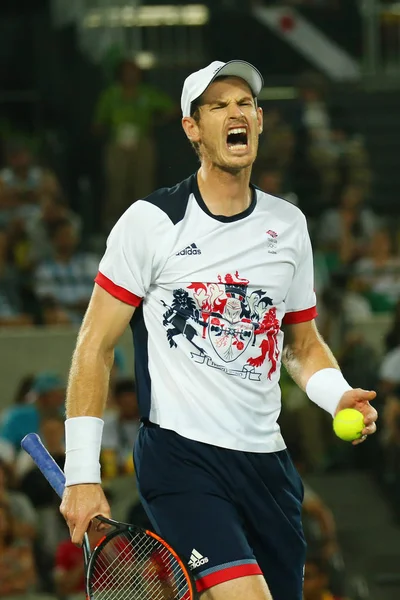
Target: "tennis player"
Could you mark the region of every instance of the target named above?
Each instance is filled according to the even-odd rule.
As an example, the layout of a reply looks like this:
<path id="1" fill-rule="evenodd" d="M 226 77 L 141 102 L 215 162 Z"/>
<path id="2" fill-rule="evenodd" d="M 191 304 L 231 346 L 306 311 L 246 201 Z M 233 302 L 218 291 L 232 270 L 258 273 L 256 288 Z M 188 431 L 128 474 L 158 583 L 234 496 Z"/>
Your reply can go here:
<path id="1" fill-rule="evenodd" d="M 137 391 L 142 423 L 134 454 L 138 483 L 144 507 L 155 528 L 189 562 L 203 600 L 301 600 L 305 545 L 301 522 L 302 484 L 288 454 L 277 421 L 281 406 L 279 380 L 282 363 L 309 398 L 333 416 L 340 409 L 351 406 L 364 413 L 363 439 L 376 431 L 377 412 L 370 404 L 376 392 L 352 388 L 344 379 L 335 359 L 317 331 L 312 252 L 305 217 L 298 208 L 251 185 L 250 176 L 264 119 L 256 100 L 264 82 L 257 68 L 239 59 L 228 63 L 216 62 L 190 75 L 184 82 L 181 101 L 184 133 L 198 152 L 200 163 L 199 171 L 174 187 L 161 189 L 133 204 L 118 221 L 109 237 L 89 307 L 78 338 L 69 378 L 66 430 L 66 489 L 61 507 L 75 544 L 80 542 L 91 519 L 99 513 L 109 517 L 109 508 L 101 487 L 99 455 L 103 424 L 102 417 L 116 342 L 130 323 L 133 332 Z"/>

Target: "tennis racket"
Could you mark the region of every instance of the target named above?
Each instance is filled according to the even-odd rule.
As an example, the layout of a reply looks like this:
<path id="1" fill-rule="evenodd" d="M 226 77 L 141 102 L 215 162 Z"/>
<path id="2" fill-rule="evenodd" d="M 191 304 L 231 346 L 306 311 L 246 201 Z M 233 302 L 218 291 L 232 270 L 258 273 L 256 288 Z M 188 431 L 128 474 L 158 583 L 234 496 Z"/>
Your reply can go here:
<path id="1" fill-rule="evenodd" d="M 99 516 L 95 518 L 108 526 L 105 533 L 92 550 L 87 532 L 84 537 L 83 547 L 86 581 L 86 592 L 88 600 L 197 600 L 198 598 L 194 582 L 186 564 L 171 547 L 168 543 L 153 532 L 128 524 Z M 62 497 L 65 485 L 65 475 L 43 445 L 38 435 L 31 432 L 22 440 L 21 446 L 32 458 L 42 473 L 59 496 Z"/>

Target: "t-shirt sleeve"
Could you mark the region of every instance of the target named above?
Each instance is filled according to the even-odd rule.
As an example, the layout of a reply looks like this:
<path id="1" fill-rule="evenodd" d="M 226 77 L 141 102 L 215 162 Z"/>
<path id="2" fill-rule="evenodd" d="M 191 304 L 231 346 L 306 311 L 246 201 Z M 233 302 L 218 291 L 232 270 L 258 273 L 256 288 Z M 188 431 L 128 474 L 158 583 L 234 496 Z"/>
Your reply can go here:
<path id="1" fill-rule="evenodd" d="M 100 263 L 95 282 L 113 296 L 126 303 L 136 307 L 140 305 L 155 277 L 158 266 L 156 254 L 156 249 L 160 249 L 160 244 L 165 216 L 163 212 L 153 205 L 147 202 L 138 200 L 122 216 L 112 230 L 107 241 L 106 251 Z"/>
<path id="2" fill-rule="evenodd" d="M 316 302 L 316 297 L 314 289 L 314 274 L 313 259 L 311 243 L 307 228 L 306 222 L 304 217 L 303 222 L 303 229 L 299 243 L 300 245 L 298 257 L 292 282 L 285 300 L 286 312 L 283 321 L 284 324 L 296 324 L 312 320 L 317 317 Z"/>

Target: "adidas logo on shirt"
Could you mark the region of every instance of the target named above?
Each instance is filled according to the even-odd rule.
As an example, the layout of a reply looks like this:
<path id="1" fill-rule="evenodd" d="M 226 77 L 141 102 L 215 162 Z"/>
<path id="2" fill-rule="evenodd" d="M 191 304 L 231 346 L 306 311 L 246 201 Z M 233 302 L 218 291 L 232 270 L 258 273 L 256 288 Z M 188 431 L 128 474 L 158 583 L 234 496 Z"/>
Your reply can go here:
<path id="1" fill-rule="evenodd" d="M 208 557 L 203 557 L 197 550 L 193 549 L 188 564 L 191 569 L 195 569 L 209 562 L 209 561 Z"/>
<path id="2" fill-rule="evenodd" d="M 176 256 L 183 255 L 199 255 L 201 254 L 201 250 L 197 247 L 195 243 L 190 244 L 192 245 L 186 247 L 185 249 L 177 253 Z"/>

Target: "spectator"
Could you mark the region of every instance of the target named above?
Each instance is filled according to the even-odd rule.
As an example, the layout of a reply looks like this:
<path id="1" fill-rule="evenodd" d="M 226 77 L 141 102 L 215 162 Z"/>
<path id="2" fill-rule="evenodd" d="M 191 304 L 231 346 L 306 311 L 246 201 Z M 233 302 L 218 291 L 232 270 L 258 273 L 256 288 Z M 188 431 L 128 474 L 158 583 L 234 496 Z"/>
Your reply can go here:
<path id="1" fill-rule="evenodd" d="M 355 386 L 357 385 L 364 389 L 374 389 L 377 384 L 377 376 L 380 361 L 378 355 L 374 346 L 367 342 L 363 334 L 350 328 L 344 334 L 342 341 L 342 347 L 337 356 L 342 371 L 349 384 Z"/>
<path id="2" fill-rule="evenodd" d="M 27 496 L 20 492 L 12 489 L 12 481 L 14 477 L 12 466 L 0 460 L 0 502 L 9 505 L 13 517 L 15 521 L 14 526 L 14 532 L 21 540 L 33 541 L 37 533 L 37 514 L 32 504 Z"/>
<path id="3" fill-rule="evenodd" d="M 25 542 L 21 542 L 15 534 L 14 525 L 14 519 L 11 512 L 10 506 L 6 503 L 0 501 L 0 597 L 26 597 L 26 594 L 32 591 L 36 582 L 36 576 L 34 560 L 31 546 Z"/>
<path id="4" fill-rule="evenodd" d="M 327 210 L 320 219 L 316 240 L 318 247 L 330 257 L 331 269 L 335 269 L 343 265 L 350 265 L 364 254 L 367 247 L 379 225 L 379 221 L 373 212 L 364 206 L 365 196 L 363 189 L 359 186 L 351 185 L 345 187 L 340 196 L 339 205 L 335 208 Z"/>
<path id="5" fill-rule="evenodd" d="M 13 445 L 6 440 L 0 437 L 0 460 L 7 465 L 12 466 L 15 461 L 15 457 L 16 453 Z"/>
<path id="6" fill-rule="evenodd" d="M 298 199 L 295 193 L 288 190 L 288 186 L 284 180 L 285 179 L 283 170 L 273 166 L 269 166 L 264 168 L 261 167 L 257 179 L 257 185 L 264 191 L 274 196 L 280 197 L 296 205 L 298 204 Z"/>
<path id="7" fill-rule="evenodd" d="M 295 144 L 295 139 L 293 131 L 291 127 L 284 118 L 279 109 L 276 108 L 264 111 L 263 122 L 263 134 L 260 139 L 260 145 L 256 165 L 262 169 L 269 168 L 272 163 L 282 172 L 287 172 L 292 163 Z"/>
<path id="8" fill-rule="evenodd" d="M 35 381 L 35 375 L 31 374 L 28 374 L 21 379 L 18 385 L 13 401 L 14 405 L 23 405 L 29 403 L 31 399 L 32 387 Z"/>
<path id="9" fill-rule="evenodd" d="M 53 201 L 49 198 L 42 202 L 40 213 L 36 214 L 26 225 L 26 229 L 30 246 L 30 253 L 32 260 L 36 263 L 52 257 L 52 246 L 50 236 L 52 229 L 56 223 L 66 220 L 71 224 L 79 236 L 81 229 L 81 218 L 68 208 L 65 202 L 60 199 L 57 201 Z"/>
<path id="10" fill-rule="evenodd" d="M 400 345 L 399 345 L 385 355 L 382 361 L 379 373 L 379 380 L 380 378 L 379 389 L 382 396 L 392 393 L 397 387 L 400 387 Z"/>
<path id="11" fill-rule="evenodd" d="M 107 468 L 121 474 L 128 473 L 132 473 L 133 467 L 132 448 L 138 432 L 140 423 L 136 393 L 135 382 L 131 379 L 117 380 L 114 386 L 113 395 L 114 403 L 114 410 L 105 415 L 105 420 L 102 443 L 103 472 L 107 477 Z M 111 460 L 113 456 L 116 463 L 115 467 L 112 467 Z"/>
<path id="12" fill-rule="evenodd" d="M 308 72 L 301 75 L 298 88 L 299 94 L 299 102 L 297 108 L 297 143 L 295 156 L 296 172 L 299 189 L 296 188 L 301 198 L 307 198 L 307 192 L 309 188 L 314 198 L 315 206 L 308 206 L 314 216 L 319 213 L 323 205 L 327 206 L 339 189 L 344 185 L 363 185 L 365 190 L 369 189 L 370 173 L 367 154 L 363 142 L 359 136 L 348 129 L 345 116 L 342 110 L 329 104 L 326 80 L 317 72 Z M 318 189 L 313 182 L 313 178 L 318 181 Z"/>
<path id="13" fill-rule="evenodd" d="M 400 297 L 400 259 L 394 251 L 393 245 L 388 229 L 379 229 L 373 236 L 366 256 L 360 259 L 354 266 L 353 287 L 367 298 L 371 307 L 374 312 L 386 312 L 393 310 Z"/>
<path id="14" fill-rule="evenodd" d="M 30 500 L 36 511 L 41 535 L 39 542 L 42 564 L 50 564 L 57 547 L 64 535 L 64 529 L 63 524 L 59 517 L 59 498 L 27 453 L 21 453 L 17 461 L 16 471 L 20 482 L 20 489 Z M 64 469 L 65 456 L 64 433 L 64 422 L 61 417 L 49 416 L 42 419 L 40 426 L 40 436 L 47 449 L 60 468 Z"/>
<path id="15" fill-rule="evenodd" d="M 78 547 L 72 543 L 69 538 L 61 542 L 58 546 L 55 557 L 54 579 L 57 596 L 61 598 L 71 600 L 72 596 L 76 594 L 78 598 L 84 598 L 85 592 L 85 581 L 83 555 L 82 548 Z"/>
<path id="16" fill-rule="evenodd" d="M 5 230 L 0 230 L 0 327 L 13 326 L 25 326 L 32 325 L 32 317 L 24 311 L 23 300 L 21 292 L 21 279 L 17 269 L 10 264 L 8 254 L 9 246 L 8 241 L 8 236 Z"/>
<path id="17" fill-rule="evenodd" d="M 339 552 L 339 546 L 337 538 L 335 521 L 332 513 L 328 506 L 324 503 L 318 494 L 312 489 L 310 485 L 304 482 L 303 517 L 303 521 L 305 529 L 308 533 L 307 538 L 308 545 L 316 544 L 321 551 L 326 561 Z"/>
<path id="18" fill-rule="evenodd" d="M 26 143 L 18 140 L 11 140 L 6 149 L 7 166 L 0 171 L 0 219 L 7 224 L 16 218 L 21 218 L 25 221 L 29 219 L 40 210 L 40 203 L 47 198 L 56 199 L 60 194 L 60 188 L 56 177 L 52 172 L 37 165 L 33 155 Z"/>
<path id="19" fill-rule="evenodd" d="M 379 437 L 380 445 L 375 463 L 375 470 L 378 480 L 382 486 L 397 523 L 400 523 L 400 389 L 399 387 L 386 396 L 383 410 L 381 410 L 382 418 L 381 432 Z"/>
<path id="20" fill-rule="evenodd" d="M 110 414 L 114 414 L 119 411 L 114 398 L 115 383 L 120 379 L 124 379 L 126 368 L 126 362 L 124 353 L 121 347 L 116 347 L 114 351 L 114 361 L 110 373 L 109 387 L 109 391 L 106 406 L 106 412 Z"/>
<path id="21" fill-rule="evenodd" d="M 330 593 L 328 571 L 325 562 L 321 557 L 317 556 L 310 557 L 306 560 L 304 580 L 304 600 L 345 600 L 343 596 L 335 596 Z"/>
<path id="22" fill-rule="evenodd" d="M 15 469 L 17 479 L 20 483 L 20 487 L 31 500 L 35 507 L 51 505 L 58 505 L 59 501 L 58 497 L 36 466 L 30 455 L 25 452 L 20 452 L 17 458 Z M 65 460 L 64 427 L 64 420 L 61 416 L 55 415 L 44 416 L 40 423 L 40 429 L 39 434 L 46 448 L 58 465 L 63 469 Z"/>
<path id="23" fill-rule="evenodd" d="M 41 421 L 46 417 L 53 415 L 59 415 L 63 409 L 65 394 L 65 385 L 63 381 L 57 374 L 49 372 L 45 372 L 36 376 L 32 389 L 35 395 L 35 401 L 30 404 L 11 407 L 8 411 L 4 414 L 0 429 L 0 436 L 9 442 L 12 443 L 17 452 L 20 450 L 20 444 L 25 435 L 32 432 L 39 433 Z"/>
<path id="24" fill-rule="evenodd" d="M 19 383 L 13 400 L 13 405 L 23 405 L 27 404 L 31 401 L 32 397 L 32 387 L 35 379 L 35 375 L 29 374 L 22 378 Z M 12 460 L 14 460 L 15 454 L 15 450 L 12 444 L 11 444 L 3 438 L 0 437 L 0 458 L 4 457 L 3 456 L 1 450 L 3 448 L 9 447 L 8 455 L 13 457 Z M 0 410 L 0 432 L 4 416 L 8 413 L 8 408 Z"/>
<path id="25" fill-rule="evenodd" d="M 118 67 L 116 82 L 102 92 L 96 107 L 94 121 L 95 131 L 104 135 L 106 142 L 106 161 L 107 197 L 103 217 L 104 225 L 108 231 L 132 202 L 149 194 L 155 188 L 155 153 L 152 128 L 156 117 L 171 115 L 174 108 L 172 100 L 163 92 L 141 82 L 142 74 L 136 63 L 130 60 L 124 60 Z"/>
<path id="26" fill-rule="evenodd" d="M 97 273 L 99 261 L 97 257 L 90 253 L 78 251 L 79 238 L 73 225 L 67 220 L 61 220 L 54 224 L 51 234 L 53 257 L 40 263 L 35 272 L 35 290 L 47 317 L 51 311 L 57 311 L 72 323 L 80 323 L 86 310 L 93 288 L 93 282 Z"/>
<path id="27" fill-rule="evenodd" d="M 385 340 L 386 350 L 389 351 L 395 348 L 400 345 L 400 299 L 396 304 L 394 311 L 393 319 L 391 327 L 386 335 Z"/>

